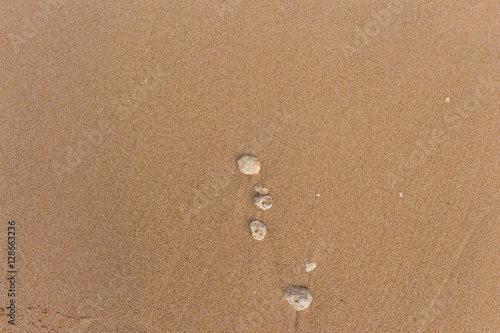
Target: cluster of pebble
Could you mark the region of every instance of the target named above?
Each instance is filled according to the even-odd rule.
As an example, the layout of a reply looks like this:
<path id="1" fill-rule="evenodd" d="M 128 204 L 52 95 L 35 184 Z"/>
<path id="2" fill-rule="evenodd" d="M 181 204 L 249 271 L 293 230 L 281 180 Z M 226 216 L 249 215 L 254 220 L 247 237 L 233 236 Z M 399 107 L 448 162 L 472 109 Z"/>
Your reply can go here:
<path id="1" fill-rule="evenodd" d="M 300 311 L 307 309 L 311 303 L 313 298 L 311 293 L 307 288 L 300 286 L 289 286 L 284 293 L 284 298 L 292 305 L 295 310 Z M 261 163 L 258 157 L 247 155 L 243 155 L 238 161 L 238 166 L 241 172 L 248 175 L 254 175 L 259 173 L 261 168 Z M 255 186 L 255 190 L 257 194 L 254 198 L 254 203 L 260 210 L 267 211 L 272 207 L 273 202 L 272 198 L 268 193 L 268 189 L 261 186 Z M 267 228 L 261 221 L 254 221 L 250 222 L 250 230 L 254 239 L 260 241 L 264 239 L 267 233 Z M 309 272 L 313 270 L 317 264 L 306 262 L 306 271 Z"/>

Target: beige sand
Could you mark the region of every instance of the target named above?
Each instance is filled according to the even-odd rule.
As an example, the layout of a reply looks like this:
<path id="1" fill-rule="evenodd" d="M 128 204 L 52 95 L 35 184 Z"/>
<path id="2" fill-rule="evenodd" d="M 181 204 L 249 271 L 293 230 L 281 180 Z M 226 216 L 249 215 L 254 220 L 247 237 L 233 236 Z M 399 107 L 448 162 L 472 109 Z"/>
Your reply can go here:
<path id="1" fill-rule="evenodd" d="M 183 1 L 72 2 L 67 0 L 7 1 L 0 6 L 1 22 L 1 189 L 2 245 L 7 241 L 7 221 L 17 221 L 16 331 L 7 322 L 8 280 L 0 282 L 0 331 L 29 332 L 497 332 L 500 325 L 499 135 L 500 47 L 499 1 L 422 2 L 374 1 L 255 2 L 236 0 L 198 1 L 196 5 Z M 308 309 L 297 313 L 282 296 L 289 285 L 306 286 L 315 298 Z M 244 153 L 258 156 L 263 166 L 258 175 L 242 175 L 236 162 Z M 255 185 L 266 186 L 273 198 L 273 207 L 264 213 L 254 206 Z M 253 240 L 248 225 L 257 219 L 268 227 L 264 241 Z M 0 256 L 1 271 L 7 276 L 6 247 Z M 306 260 L 318 264 L 312 272 L 305 272 Z"/>

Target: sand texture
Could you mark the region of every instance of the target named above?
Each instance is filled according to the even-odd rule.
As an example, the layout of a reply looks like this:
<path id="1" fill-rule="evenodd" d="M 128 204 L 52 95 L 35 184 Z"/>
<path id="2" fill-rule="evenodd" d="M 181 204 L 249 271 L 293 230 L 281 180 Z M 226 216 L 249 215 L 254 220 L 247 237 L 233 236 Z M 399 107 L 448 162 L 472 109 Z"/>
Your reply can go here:
<path id="1" fill-rule="evenodd" d="M 500 2 L 484 0 L 456 1 L 244 1 L 240 0 L 164 1 L 4 1 L 1 6 L 0 190 L 1 233 L 0 332 L 435 332 L 498 332 L 500 325 L 500 113 Z M 306 287 L 314 298 L 307 310 L 297 311 L 283 297 L 289 285 Z M 250 166 L 248 175 L 241 172 L 237 160 L 246 155 L 258 157 L 260 169 Z M 255 220 L 266 226 L 265 239 L 255 240 L 249 226 Z M 272 197 L 272 209 L 260 210 L 254 201 L 260 194 Z M 15 273 L 8 273 L 8 246 L 15 246 Z M 15 221 L 15 245 L 8 245 L 8 225 Z M 8 323 L 10 300 L 15 299 L 15 326 Z M 306 262 L 318 265 L 306 272 Z M 16 297 L 7 294 L 13 283 Z"/>

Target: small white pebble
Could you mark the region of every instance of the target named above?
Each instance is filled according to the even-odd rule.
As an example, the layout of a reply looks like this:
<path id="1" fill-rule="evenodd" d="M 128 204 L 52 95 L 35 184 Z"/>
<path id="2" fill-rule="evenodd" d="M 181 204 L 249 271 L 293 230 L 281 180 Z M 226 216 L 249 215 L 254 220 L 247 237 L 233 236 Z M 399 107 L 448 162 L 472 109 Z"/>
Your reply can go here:
<path id="1" fill-rule="evenodd" d="M 268 189 L 262 186 L 258 185 L 254 187 L 255 191 L 261 195 L 265 195 L 268 194 Z"/>
<path id="2" fill-rule="evenodd" d="M 450 98 L 448 97 L 446 97 L 445 100 L 446 103 L 450 103 Z"/>
<path id="3" fill-rule="evenodd" d="M 238 161 L 238 166 L 241 172 L 245 174 L 250 175 L 258 174 L 260 170 L 261 166 L 260 160 L 257 157 L 248 155 L 243 155 Z"/>
<path id="4" fill-rule="evenodd" d="M 306 272 L 310 272 L 316 268 L 316 263 L 312 262 L 308 262 L 308 260 L 305 265 L 305 268 Z"/>
<path id="5" fill-rule="evenodd" d="M 266 235 L 267 231 L 267 229 L 266 227 L 262 222 L 258 221 L 253 221 L 250 223 L 250 227 L 252 234 L 253 238 L 257 240 L 263 240 Z"/>
<path id="6" fill-rule="evenodd" d="M 287 288 L 284 294 L 285 298 L 288 302 L 295 310 L 300 311 L 307 309 L 311 303 L 313 299 L 312 295 L 308 289 L 304 287 L 296 286 L 291 286 Z"/>
<path id="7" fill-rule="evenodd" d="M 402 199 L 403 195 L 401 192 L 400 193 L 399 191 L 399 195 Z"/>
<path id="8" fill-rule="evenodd" d="M 255 197 L 254 198 L 254 202 L 257 207 L 264 211 L 266 211 L 272 207 L 272 200 L 271 196 L 267 195 L 259 195 Z"/>
<path id="9" fill-rule="evenodd" d="M 318 197 L 320 197 L 320 194 L 318 193 L 315 195 Z"/>

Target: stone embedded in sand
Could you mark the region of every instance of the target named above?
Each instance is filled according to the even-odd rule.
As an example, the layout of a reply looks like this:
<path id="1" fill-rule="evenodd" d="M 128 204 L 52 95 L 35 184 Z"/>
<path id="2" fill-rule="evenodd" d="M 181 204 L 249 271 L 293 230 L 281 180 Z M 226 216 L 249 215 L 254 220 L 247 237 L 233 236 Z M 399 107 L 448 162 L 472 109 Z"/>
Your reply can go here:
<path id="1" fill-rule="evenodd" d="M 238 166 L 241 172 L 245 174 L 250 175 L 258 174 L 260 170 L 261 166 L 260 160 L 257 157 L 248 155 L 243 155 L 238 161 Z"/>
<path id="2" fill-rule="evenodd" d="M 305 265 L 305 268 L 306 272 L 310 272 L 316 268 L 316 263 L 307 261 Z"/>
<path id="3" fill-rule="evenodd" d="M 262 222 L 258 221 L 253 221 L 250 223 L 250 227 L 252 234 L 253 238 L 257 240 L 263 240 L 267 232 L 267 228 L 266 227 Z"/>
<path id="4" fill-rule="evenodd" d="M 284 294 L 286 300 L 293 306 L 295 310 L 300 311 L 307 309 L 311 303 L 313 299 L 312 295 L 308 289 L 304 287 L 298 286 L 289 286 Z"/>
<path id="5" fill-rule="evenodd" d="M 255 197 L 254 198 L 254 202 L 257 207 L 264 211 L 265 211 L 271 208 L 272 206 L 272 200 L 271 196 L 267 195 L 259 195 Z"/>

